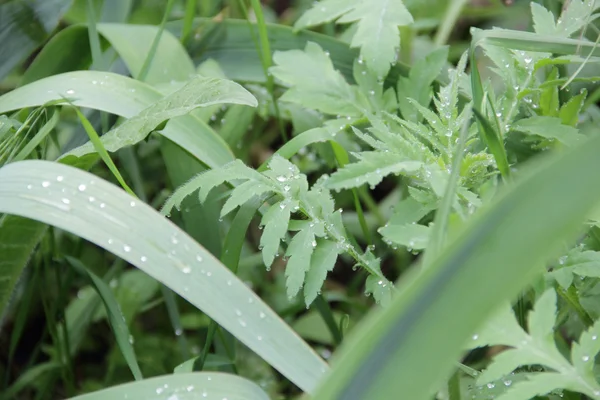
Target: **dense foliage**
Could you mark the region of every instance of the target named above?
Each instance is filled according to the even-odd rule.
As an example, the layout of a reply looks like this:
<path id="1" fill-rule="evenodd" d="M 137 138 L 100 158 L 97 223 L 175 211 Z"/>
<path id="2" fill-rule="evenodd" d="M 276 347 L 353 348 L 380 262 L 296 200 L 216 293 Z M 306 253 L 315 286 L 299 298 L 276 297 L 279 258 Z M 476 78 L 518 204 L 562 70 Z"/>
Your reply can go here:
<path id="1" fill-rule="evenodd" d="M 600 186 L 596 181 L 600 160 L 598 64 L 598 3 L 594 0 L 491 1 L 443 0 L 324 0 L 318 1 L 172 0 L 8 0 L 0 1 L 0 300 L 0 399 L 24 398 L 139 399 L 248 399 L 313 397 L 319 399 L 600 399 L 596 360 L 600 347 Z"/>

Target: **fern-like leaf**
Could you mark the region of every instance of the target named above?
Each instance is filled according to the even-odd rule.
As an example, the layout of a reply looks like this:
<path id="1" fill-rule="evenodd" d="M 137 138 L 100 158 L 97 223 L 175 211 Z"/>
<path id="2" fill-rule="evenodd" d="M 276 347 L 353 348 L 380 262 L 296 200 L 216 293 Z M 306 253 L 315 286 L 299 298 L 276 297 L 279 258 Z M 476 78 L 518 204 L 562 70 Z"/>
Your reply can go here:
<path id="1" fill-rule="evenodd" d="M 497 399 L 501 400 L 525 400 L 537 395 L 542 395 L 557 389 L 566 389 L 583 393 L 594 399 L 600 399 L 600 385 L 596 380 L 593 373 L 593 360 L 600 350 L 598 336 L 600 332 L 600 322 L 598 321 L 586 332 L 581 335 L 579 342 L 574 344 L 571 353 L 571 360 L 566 359 L 554 343 L 554 328 L 556 313 L 556 292 L 550 288 L 536 301 L 533 311 L 529 314 L 528 327 L 529 333 L 525 332 L 519 325 L 510 308 L 506 306 L 490 321 L 486 325 L 481 333 L 473 335 L 473 345 L 503 345 L 513 347 L 496 356 L 491 365 L 479 376 L 478 383 L 483 384 L 500 379 L 519 367 L 530 365 L 540 365 L 549 371 L 527 374 L 527 380 L 513 385 Z"/>
<path id="2" fill-rule="evenodd" d="M 333 270 L 339 252 L 339 248 L 337 243 L 330 240 L 326 240 L 321 238 L 317 240 L 317 245 L 311 259 L 310 268 L 306 275 L 306 281 L 304 289 L 304 294 L 305 302 L 307 306 L 311 304 L 319 293 L 329 271 Z"/>
<path id="3" fill-rule="evenodd" d="M 376 74 L 383 77 L 387 74 L 391 66 L 396 60 L 400 45 L 400 38 L 398 27 L 413 24 L 412 16 L 405 6 L 402 0 L 351 0 L 346 2 L 338 0 L 326 0 L 315 4 L 295 24 L 295 29 L 300 29 L 336 19 L 338 23 L 344 23 L 357 22 L 357 28 L 351 43 L 352 47 L 361 47 L 361 57 Z"/>
<path id="4" fill-rule="evenodd" d="M 288 200 L 284 200 L 276 203 L 266 211 L 262 218 L 261 223 L 264 227 L 264 230 L 260 240 L 260 245 L 262 249 L 263 260 L 265 265 L 269 270 L 278 251 L 281 239 L 283 239 L 288 229 L 291 211 L 297 206 L 297 202 L 293 202 Z"/>
<path id="5" fill-rule="evenodd" d="M 403 159 L 397 154 L 389 152 L 385 153 L 372 151 L 357 154 L 359 161 L 348 165 L 334 173 L 327 181 L 326 185 L 329 189 L 336 190 L 347 189 L 361 186 L 366 183 L 373 187 L 381 182 L 384 177 L 391 174 L 409 173 L 414 173 L 423 167 L 423 162 Z"/>

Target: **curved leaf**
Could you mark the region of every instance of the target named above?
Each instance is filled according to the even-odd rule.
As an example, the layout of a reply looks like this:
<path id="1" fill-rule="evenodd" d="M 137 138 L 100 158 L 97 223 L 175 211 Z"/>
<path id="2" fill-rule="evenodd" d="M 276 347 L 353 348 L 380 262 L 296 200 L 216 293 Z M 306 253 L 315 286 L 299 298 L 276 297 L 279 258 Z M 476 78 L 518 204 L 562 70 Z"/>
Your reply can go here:
<path id="1" fill-rule="evenodd" d="M 123 398 L 130 400 L 168 400 L 182 399 L 191 400 L 196 399 L 219 400 L 227 399 L 254 400 L 269 400 L 265 392 L 254 383 L 244 378 L 229 374 L 219 373 L 181 373 L 153 378 L 117 386 L 72 398 L 72 400 L 99 400 Z"/>
<path id="2" fill-rule="evenodd" d="M 28 107 L 40 106 L 49 101 L 59 100 L 65 97 L 71 98 L 74 105 L 91 108 L 111 113 L 127 118 L 131 118 L 152 104 L 160 100 L 162 96 L 159 92 L 146 84 L 117 74 L 92 71 L 76 71 L 45 78 L 14 90 L 0 97 L 0 113 L 11 111 Z M 211 167 L 219 166 L 233 160 L 233 155 L 224 141 L 211 129 L 193 116 L 185 115 L 170 121 L 160 133 L 188 151 L 202 162 Z"/>
<path id="3" fill-rule="evenodd" d="M 74 233 L 112 252 L 161 282 L 203 311 L 302 389 L 310 393 L 327 368 L 326 364 L 257 296 L 227 268 L 186 234 L 147 205 L 138 201 L 121 190 L 89 173 L 60 164 L 43 161 L 24 161 L 7 165 L 0 170 L 0 211 L 36 219 Z"/>

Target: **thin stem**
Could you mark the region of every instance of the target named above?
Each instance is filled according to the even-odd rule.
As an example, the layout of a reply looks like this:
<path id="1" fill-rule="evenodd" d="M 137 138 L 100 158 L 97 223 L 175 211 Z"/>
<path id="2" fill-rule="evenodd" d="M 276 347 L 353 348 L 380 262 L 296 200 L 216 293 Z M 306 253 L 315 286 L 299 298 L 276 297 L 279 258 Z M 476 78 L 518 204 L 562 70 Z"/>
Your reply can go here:
<path id="1" fill-rule="evenodd" d="M 317 309 L 331 333 L 334 342 L 336 346 L 340 345 L 343 339 L 342 333 L 334 318 L 333 313 L 329 304 L 322 295 L 318 295 L 315 300 L 315 305 Z"/>
<path id="2" fill-rule="evenodd" d="M 468 0 L 454 0 L 448 3 L 448 7 L 444 15 L 444 17 L 435 37 L 434 42 L 436 46 L 442 46 L 447 42 L 464 6 L 468 3 Z"/>
<path id="3" fill-rule="evenodd" d="M 261 61 L 266 80 L 266 87 L 271 97 L 281 137 L 284 143 L 288 140 L 287 134 L 285 131 L 281 117 L 277 99 L 274 92 L 274 77 L 268 72 L 269 68 L 273 65 L 267 28 L 262 9 L 261 4 L 259 0 L 251 0 L 251 4 L 256 18 L 260 43 L 257 48 L 261 57 Z M 246 15 L 246 19 L 248 19 L 246 7 L 243 5 L 243 1 L 240 1 L 243 11 Z"/>
<path id="4" fill-rule="evenodd" d="M 170 15 L 175 2 L 174 0 L 168 0 L 162 21 L 151 45 L 151 47 L 138 76 L 138 80 L 143 81 L 145 80 L 150 69 L 153 60 L 155 55 L 167 21 Z"/>

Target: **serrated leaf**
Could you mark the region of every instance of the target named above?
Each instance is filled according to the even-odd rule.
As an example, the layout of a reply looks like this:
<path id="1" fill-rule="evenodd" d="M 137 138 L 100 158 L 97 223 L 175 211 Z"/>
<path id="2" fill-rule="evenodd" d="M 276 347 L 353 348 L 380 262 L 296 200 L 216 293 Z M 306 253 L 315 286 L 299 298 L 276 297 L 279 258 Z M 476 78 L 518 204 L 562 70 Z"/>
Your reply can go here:
<path id="1" fill-rule="evenodd" d="M 302 230 L 295 235 L 291 241 L 286 253 L 289 258 L 285 273 L 286 277 L 287 295 L 291 298 L 296 295 L 304 283 L 306 272 L 310 269 L 311 257 L 316 246 L 314 230 L 309 227 Z"/>
<path id="2" fill-rule="evenodd" d="M 279 100 L 295 103 L 332 115 L 361 116 L 360 104 L 367 105 L 359 102 L 355 88 L 348 84 L 339 71 L 335 70 L 331 60 L 318 44 L 309 41 L 304 50 L 276 51 L 273 56 L 275 66 L 270 68 L 270 72 L 279 80 L 290 87 Z"/>
<path id="3" fill-rule="evenodd" d="M 585 136 L 579 133 L 577 129 L 571 126 L 563 125 L 561 119 L 554 117 L 537 116 L 533 117 L 522 119 L 514 123 L 511 129 L 516 131 L 520 131 L 524 133 L 533 134 L 548 139 L 554 139 L 568 146 L 572 146 L 576 144 L 581 140 L 585 138 Z"/>
<path id="4" fill-rule="evenodd" d="M 552 341 L 554 324 L 556 315 L 556 293 L 553 288 L 545 292 L 536 302 L 533 310 L 529 313 L 528 324 L 529 334 L 535 339 L 541 341 Z"/>
<path id="5" fill-rule="evenodd" d="M 569 379 L 562 375 L 557 373 L 543 373 L 541 374 L 531 374 L 526 381 L 519 382 L 513 385 L 508 391 L 497 398 L 499 400 L 529 400 L 534 398 L 539 395 L 544 395 L 557 388 L 564 387 L 568 387 L 569 383 Z"/>
<path id="6" fill-rule="evenodd" d="M 585 89 L 577 95 L 572 97 L 569 101 L 560 108 L 559 114 L 562 124 L 575 127 L 579 121 L 579 116 L 584 104 L 587 95 L 587 91 Z"/>
<path id="7" fill-rule="evenodd" d="M 259 183 L 255 181 L 249 180 L 236 187 L 232 192 L 230 196 L 225 203 L 221 211 L 221 217 L 223 217 L 240 205 L 244 204 L 254 197 L 274 190 L 274 187 L 263 183 Z"/>
<path id="8" fill-rule="evenodd" d="M 365 291 L 368 293 L 372 293 L 375 300 L 384 307 L 387 307 L 391 301 L 393 285 L 390 281 L 374 275 L 369 275 L 366 280 L 365 287 Z"/>
<path id="9" fill-rule="evenodd" d="M 304 288 L 304 293 L 305 303 L 307 307 L 312 303 L 319 293 L 329 271 L 333 270 L 339 252 L 338 243 L 329 240 L 321 239 L 317 239 L 317 245 L 311 258 L 310 268 L 306 275 L 306 280 Z"/>
<path id="10" fill-rule="evenodd" d="M 358 5 L 363 0 L 325 0 L 323 1 L 315 2 L 312 8 L 307 11 L 298 19 L 294 25 L 294 30 L 299 30 L 304 28 L 318 25 L 335 20 L 336 19 L 348 12 Z"/>
<path id="11" fill-rule="evenodd" d="M 548 10 L 544 7 L 538 3 L 532 2 L 531 5 L 531 10 L 533 22 L 533 26 L 536 33 L 550 35 L 555 33 L 556 29 L 555 18 L 552 12 Z"/>
<path id="12" fill-rule="evenodd" d="M 351 11 L 340 18 L 338 22 L 343 23 L 357 21 L 357 30 L 352 39 L 351 47 L 361 47 L 361 56 L 367 63 L 372 70 L 382 77 L 386 76 L 391 66 L 396 60 L 400 45 L 400 38 L 398 27 L 413 24 L 412 16 L 405 6 L 402 0 L 364 0 Z"/>
<path id="13" fill-rule="evenodd" d="M 401 155 L 389 152 L 389 153 L 372 151 L 359 153 L 359 162 L 349 164 L 335 172 L 326 182 L 326 187 L 333 190 L 338 190 L 358 187 L 366 183 L 372 186 L 379 184 L 385 176 L 392 174 L 413 173 L 422 168 L 423 163 L 419 161 L 403 160 Z"/>
<path id="14" fill-rule="evenodd" d="M 102 142 L 107 150 L 113 152 L 127 146 L 133 145 L 144 139 L 148 134 L 162 123 L 170 119 L 187 114 L 195 108 L 225 103 L 247 105 L 253 107 L 257 106 L 257 100 L 253 95 L 237 83 L 223 79 L 211 78 L 196 76 L 180 89 L 173 93 L 157 101 L 151 105 L 101 137 Z M 96 151 L 90 142 L 69 152 L 64 156 L 73 155 L 79 157 Z M 72 96 L 76 96 L 76 90 Z"/>
<path id="15" fill-rule="evenodd" d="M 593 326 L 583 333 L 580 337 L 579 341 L 574 343 L 572 348 L 571 357 L 574 366 L 582 373 L 594 379 L 593 371 L 594 367 L 594 362 L 591 362 L 600 351 L 600 320 L 595 322 Z"/>
<path id="16" fill-rule="evenodd" d="M 403 224 L 399 225 L 390 223 L 378 230 L 381 235 L 386 239 L 411 249 L 417 250 L 421 250 L 427 247 L 431 230 L 430 227 L 417 224 Z"/>
<path id="17" fill-rule="evenodd" d="M 291 210 L 296 203 L 286 200 L 273 204 L 264 214 L 260 224 L 265 226 L 260 241 L 260 246 L 262 246 L 262 254 L 264 263 L 267 268 L 270 267 L 279 248 L 280 241 L 285 235 L 288 229 Z"/>
<path id="18" fill-rule="evenodd" d="M 378 76 L 385 77 L 391 66 L 396 60 L 400 45 L 400 38 L 398 27 L 410 25 L 414 22 L 412 16 L 405 6 L 403 0 L 356 0 L 348 1 L 330 0 L 316 3 L 295 25 L 296 29 L 319 24 L 339 18 L 336 22 L 341 23 L 357 22 L 357 28 L 352 38 L 351 47 L 361 47 L 361 57 Z"/>

